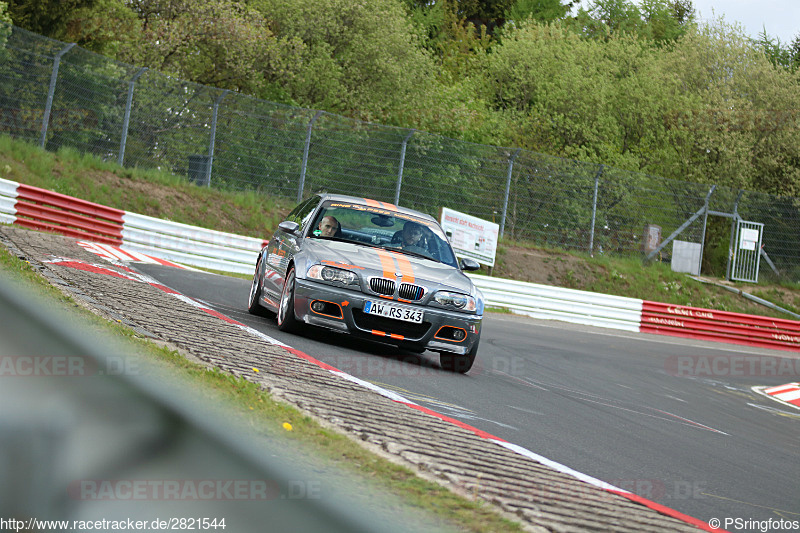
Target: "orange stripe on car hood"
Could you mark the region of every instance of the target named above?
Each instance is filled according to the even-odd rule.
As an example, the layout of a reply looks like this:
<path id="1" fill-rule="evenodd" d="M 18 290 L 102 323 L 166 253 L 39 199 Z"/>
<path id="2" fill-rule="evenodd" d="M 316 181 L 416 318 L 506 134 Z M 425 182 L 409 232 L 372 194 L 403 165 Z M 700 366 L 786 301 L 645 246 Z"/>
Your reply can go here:
<path id="1" fill-rule="evenodd" d="M 406 256 L 399 254 L 391 254 L 397 262 L 400 271 L 402 275 L 401 282 L 414 284 L 415 278 L 412 264 Z"/>
<path id="2" fill-rule="evenodd" d="M 384 278 L 397 279 L 397 272 L 400 272 L 401 282 L 410 283 L 414 283 L 415 277 L 413 267 L 411 263 L 407 257 L 401 254 L 389 252 L 385 250 L 380 249 L 376 251 L 380 259 Z"/>
<path id="3" fill-rule="evenodd" d="M 376 250 L 376 251 L 380 259 L 383 272 L 383 277 L 394 280 L 396 279 L 395 272 L 396 271 L 394 259 L 390 253 L 381 249 Z"/>

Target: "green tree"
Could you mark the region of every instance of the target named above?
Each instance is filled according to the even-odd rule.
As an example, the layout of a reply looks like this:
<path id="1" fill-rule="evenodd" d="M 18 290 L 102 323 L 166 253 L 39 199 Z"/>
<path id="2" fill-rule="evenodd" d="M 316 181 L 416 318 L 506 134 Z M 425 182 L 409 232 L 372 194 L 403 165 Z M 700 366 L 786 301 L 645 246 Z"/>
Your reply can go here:
<path id="1" fill-rule="evenodd" d="M 685 103 L 683 107 L 676 107 L 668 122 L 672 138 L 668 146 L 673 153 L 665 159 L 673 169 L 670 175 L 682 176 L 688 180 L 795 196 L 800 195 L 800 131 L 797 111 L 800 107 L 800 79 L 797 72 L 775 67 L 744 33 L 740 27 L 729 25 L 720 20 L 689 33 L 664 55 L 660 69 L 673 75 L 677 82 L 678 95 Z"/>
<path id="2" fill-rule="evenodd" d="M 788 68 L 794 68 L 795 64 L 795 60 L 791 45 L 785 46 L 781 43 L 779 39 L 768 34 L 765 27 L 763 27 L 756 40 L 753 40 L 755 47 L 761 50 L 773 65 Z"/>
<path id="3" fill-rule="evenodd" d="M 349 0 L 320 0 L 311 4 L 301 0 L 251 0 L 250 5 L 269 20 L 269 27 L 279 39 L 292 43 L 295 54 L 286 66 L 283 86 L 296 100 L 306 106 L 373 119 L 384 116 L 391 111 L 400 109 L 413 113 L 413 109 L 428 106 L 435 78 L 435 65 L 421 44 L 418 32 L 414 30 L 402 5 L 394 0 L 378 0 L 362 3 Z"/>
<path id="4" fill-rule="evenodd" d="M 440 68 L 440 81 L 446 85 L 450 85 L 468 74 L 474 66 L 476 57 L 490 48 L 494 41 L 488 33 L 485 25 L 476 25 L 459 14 L 456 2 L 447 0 L 420 7 L 414 7 L 410 13 L 411 20 L 417 25 L 423 37 L 422 45 L 432 53 Z"/>
<path id="5" fill-rule="evenodd" d="M 800 34 L 799 32 L 788 46 L 792 64 L 792 68 L 796 69 L 800 68 Z"/>
<path id="6" fill-rule="evenodd" d="M 673 82 L 655 67 L 658 50 L 633 36 L 612 34 L 605 41 L 582 38 L 562 24 L 543 25 L 532 22 L 504 36 L 503 42 L 486 57 L 487 100 L 514 125 L 514 144 L 538 151 L 634 169 L 646 167 L 657 152 L 664 126 L 662 116 L 671 103 L 665 98 L 667 87 Z"/>
<path id="7" fill-rule="evenodd" d="M 12 19 L 8 11 L 8 3 L 0 0 L 0 22 L 6 23 L 8 24 L 12 24 Z"/>
<path id="8" fill-rule="evenodd" d="M 694 10 L 690 0 L 642 0 L 638 5 L 630 0 L 593 0 L 587 7 L 579 10 L 572 24 L 583 35 L 594 38 L 606 38 L 609 34 L 628 33 L 660 43 L 672 42 L 685 33 L 694 22 Z"/>
<path id="9" fill-rule="evenodd" d="M 691 0 L 642 0 L 641 5 L 642 18 L 646 25 L 649 37 L 660 43 L 667 42 L 673 42 L 685 33 L 689 27 L 693 25 L 695 20 L 695 13 Z"/>
<path id="10" fill-rule="evenodd" d="M 74 43 L 99 54 L 114 58 L 125 57 L 132 55 L 131 49 L 140 46 L 141 32 L 141 25 L 135 13 L 125 4 L 124 0 L 96 0 L 89 6 L 83 6 L 73 10 L 65 20 L 61 40 Z"/>
<path id="11" fill-rule="evenodd" d="M 568 1 L 564 3 L 560 0 L 517 0 L 505 13 L 506 20 L 521 21 L 531 18 L 540 21 L 549 22 L 564 19 L 569 12 L 578 2 L 576 1 Z"/>
<path id="12" fill-rule="evenodd" d="M 91 7 L 96 0 L 7 0 L 9 12 L 16 25 L 33 32 L 45 35 L 54 38 L 61 38 L 65 22 L 74 10 L 82 8 Z"/>
<path id="13" fill-rule="evenodd" d="M 198 83 L 259 96 L 266 95 L 273 96 L 281 91 L 271 90 L 277 80 L 282 83 L 287 64 L 299 58 L 293 42 L 276 38 L 269 28 L 267 20 L 256 10 L 233 0 L 210 0 L 200 3 L 184 0 L 97 0 L 93 6 L 76 10 L 66 21 L 66 37 L 97 52 L 109 55 L 120 61 L 148 68 Z"/>
<path id="14" fill-rule="evenodd" d="M 506 12 L 515 4 L 517 0 L 440 0 L 436 1 L 424 0 L 403 0 L 406 5 L 409 9 L 430 9 L 445 4 L 449 4 L 448 9 L 452 9 L 458 18 L 469 20 L 480 23 L 482 21 L 484 24 L 490 21 L 501 21 L 504 17 Z"/>
<path id="15" fill-rule="evenodd" d="M 8 10 L 8 3 L 0 0 L 0 43 L 5 44 L 12 30 L 11 26 L 13 22 Z M 0 52 L 0 59 L 5 59 L 5 51 Z"/>

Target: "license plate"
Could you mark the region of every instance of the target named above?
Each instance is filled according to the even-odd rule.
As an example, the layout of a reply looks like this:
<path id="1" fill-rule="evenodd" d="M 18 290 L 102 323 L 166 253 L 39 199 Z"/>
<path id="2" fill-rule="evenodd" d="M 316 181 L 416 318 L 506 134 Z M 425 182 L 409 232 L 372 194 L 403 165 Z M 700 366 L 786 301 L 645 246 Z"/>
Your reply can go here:
<path id="1" fill-rule="evenodd" d="M 423 318 L 423 311 L 412 308 L 381 302 L 366 301 L 364 305 L 364 313 L 369 314 L 376 315 L 399 320 L 416 323 L 421 323 Z"/>

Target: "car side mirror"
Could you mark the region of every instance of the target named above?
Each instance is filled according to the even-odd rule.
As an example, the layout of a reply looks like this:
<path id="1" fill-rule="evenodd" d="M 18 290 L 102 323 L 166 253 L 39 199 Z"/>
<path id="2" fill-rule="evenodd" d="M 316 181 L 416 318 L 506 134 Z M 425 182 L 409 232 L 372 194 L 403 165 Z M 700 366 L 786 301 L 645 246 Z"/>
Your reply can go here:
<path id="1" fill-rule="evenodd" d="M 480 269 L 480 264 L 476 261 L 472 259 L 468 258 L 462 258 L 460 261 L 460 268 L 465 271 L 472 271 Z"/>
<path id="2" fill-rule="evenodd" d="M 278 227 L 285 232 L 296 235 L 300 227 L 300 225 L 296 222 L 287 220 L 279 223 Z"/>

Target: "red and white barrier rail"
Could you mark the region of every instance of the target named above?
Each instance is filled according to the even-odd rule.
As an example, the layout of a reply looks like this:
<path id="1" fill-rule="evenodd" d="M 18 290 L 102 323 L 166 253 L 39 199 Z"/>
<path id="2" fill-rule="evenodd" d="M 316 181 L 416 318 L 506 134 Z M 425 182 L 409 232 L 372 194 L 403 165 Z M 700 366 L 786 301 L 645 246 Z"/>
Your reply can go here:
<path id="1" fill-rule="evenodd" d="M 262 239 L 247 237 L 154 218 L 109 207 L 12 181 L 0 179 L 0 223 L 16 224 L 33 229 L 56 233 L 88 241 L 118 246 L 123 250 L 133 254 L 137 253 L 199 267 L 229 272 L 249 273 L 253 271 L 257 255 L 265 243 Z"/>
<path id="2" fill-rule="evenodd" d="M 643 301 L 640 331 L 650 333 L 731 343 L 743 345 L 794 351 L 800 351 L 800 322 L 786 319 L 775 318 L 659 303 Z"/>
<path id="3" fill-rule="evenodd" d="M 0 179 L 0 223 L 12 223 L 39 230 L 55 232 L 85 240 L 118 246 L 132 255 L 140 254 L 199 267 L 246 274 L 252 273 L 258 252 L 267 242 L 259 239 L 205 229 L 114 209 L 34 187 Z M 800 352 L 800 321 L 765 317 L 668 304 L 475 275 L 469 275 L 485 295 L 486 305 L 504 308 L 537 318 L 557 320 L 602 327 Z"/>
<path id="4" fill-rule="evenodd" d="M 4 197 L 0 208 L 4 221 L 37 230 L 59 233 L 65 235 L 110 244 L 122 244 L 123 211 L 90 202 L 47 190 L 6 180 L 0 180 L 0 194 Z"/>

